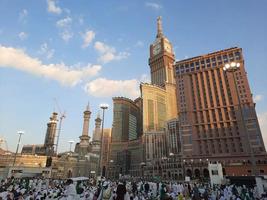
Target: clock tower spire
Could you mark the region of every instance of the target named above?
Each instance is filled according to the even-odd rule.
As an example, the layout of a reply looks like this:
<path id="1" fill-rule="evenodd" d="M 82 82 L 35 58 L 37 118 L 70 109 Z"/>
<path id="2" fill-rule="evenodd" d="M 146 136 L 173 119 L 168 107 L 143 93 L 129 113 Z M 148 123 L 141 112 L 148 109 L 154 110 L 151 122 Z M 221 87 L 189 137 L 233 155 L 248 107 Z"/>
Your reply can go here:
<path id="1" fill-rule="evenodd" d="M 162 19 L 160 15 L 157 19 L 157 36 L 156 37 L 158 38 L 163 37 L 162 21 Z"/>
<path id="2" fill-rule="evenodd" d="M 162 23 L 162 19 L 160 15 L 157 19 L 157 32 L 156 39 L 153 44 L 150 45 L 150 54 L 149 63 L 151 74 L 151 83 L 160 87 L 164 87 L 167 83 L 175 84 L 173 69 L 173 66 L 175 59 L 171 43 L 169 41 L 163 34 Z"/>

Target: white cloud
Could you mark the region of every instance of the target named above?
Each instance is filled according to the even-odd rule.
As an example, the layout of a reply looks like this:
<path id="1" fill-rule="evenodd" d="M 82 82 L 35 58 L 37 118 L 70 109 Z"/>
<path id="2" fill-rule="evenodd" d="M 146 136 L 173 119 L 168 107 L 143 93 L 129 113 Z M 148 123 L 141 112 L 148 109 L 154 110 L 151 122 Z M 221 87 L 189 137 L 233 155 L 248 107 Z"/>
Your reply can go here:
<path id="1" fill-rule="evenodd" d="M 93 31 L 87 31 L 83 34 L 82 35 L 84 41 L 83 42 L 82 48 L 84 48 L 88 47 L 95 37 L 95 32 Z"/>
<path id="2" fill-rule="evenodd" d="M 163 6 L 159 4 L 154 2 L 146 2 L 145 4 L 146 6 L 151 8 L 155 10 L 160 10 L 162 7 Z"/>
<path id="3" fill-rule="evenodd" d="M 258 118 L 261 129 L 262 135 L 265 145 L 267 145 L 267 112 L 262 112 L 264 113 L 258 114 Z"/>
<path id="4" fill-rule="evenodd" d="M 137 44 L 136 42 L 135 47 L 143 47 L 144 45 L 145 44 L 141 41 L 137 41 Z"/>
<path id="5" fill-rule="evenodd" d="M 55 64 L 44 64 L 37 58 L 33 58 L 26 54 L 23 50 L 10 47 L 0 46 L 0 67 L 12 68 L 26 72 L 34 75 L 39 76 L 58 81 L 60 83 L 65 86 L 74 86 L 80 82 L 87 79 L 97 75 L 101 69 L 101 65 L 94 65 L 88 64 L 87 66 L 81 67 L 68 66 L 63 63 Z"/>
<path id="6" fill-rule="evenodd" d="M 127 52 L 121 52 L 117 53 L 115 48 L 107 45 L 102 42 L 97 41 L 96 43 L 95 41 L 94 47 L 98 52 L 100 55 L 100 57 L 98 59 L 99 62 L 103 63 L 107 63 L 114 60 L 119 60 L 127 58 L 130 54 Z"/>
<path id="7" fill-rule="evenodd" d="M 53 49 L 51 49 L 49 48 L 47 43 L 46 42 L 42 44 L 41 45 L 40 50 L 37 52 L 42 55 L 43 55 L 48 59 L 52 58 L 54 54 L 55 50 Z"/>
<path id="8" fill-rule="evenodd" d="M 27 39 L 28 35 L 28 34 L 24 32 L 20 32 L 18 35 L 18 37 L 22 40 L 23 40 Z"/>
<path id="9" fill-rule="evenodd" d="M 67 17 L 57 21 L 56 23 L 57 27 L 62 28 L 69 27 L 70 26 L 72 22 L 72 18 L 70 18 L 69 16 Z"/>
<path id="10" fill-rule="evenodd" d="M 54 0 L 47 0 L 47 3 L 48 7 L 47 8 L 48 12 L 56 14 L 61 14 L 62 10 L 59 6 L 56 5 L 56 1 Z"/>
<path id="11" fill-rule="evenodd" d="M 254 100 L 254 102 L 259 102 L 263 100 L 264 98 L 264 96 L 262 95 L 257 95 L 253 98 Z"/>
<path id="12" fill-rule="evenodd" d="M 60 32 L 59 34 L 64 41 L 67 42 L 73 37 L 73 34 L 71 26 L 72 22 L 72 18 L 68 16 L 69 17 L 66 17 L 57 21 L 56 24 L 57 27 L 60 28 Z"/>
<path id="13" fill-rule="evenodd" d="M 23 9 L 19 14 L 19 21 L 25 23 L 26 23 L 26 19 L 28 15 L 28 11 L 25 9 Z"/>
<path id="14" fill-rule="evenodd" d="M 60 33 L 62 39 L 66 42 L 67 42 L 73 37 L 73 33 L 69 30 L 64 30 L 64 31 Z"/>
<path id="15" fill-rule="evenodd" d="M 135 79 L 127 80 L 111 80 L 103 78 L 99 78 L 87 83 L 84 88 L 85 91 L 90 95 L 97 97 L 104 97 L 119 96 L 123 96 L 131 98 L 136 98 L 140 96 L 139 89 L 139 81 Z"/>

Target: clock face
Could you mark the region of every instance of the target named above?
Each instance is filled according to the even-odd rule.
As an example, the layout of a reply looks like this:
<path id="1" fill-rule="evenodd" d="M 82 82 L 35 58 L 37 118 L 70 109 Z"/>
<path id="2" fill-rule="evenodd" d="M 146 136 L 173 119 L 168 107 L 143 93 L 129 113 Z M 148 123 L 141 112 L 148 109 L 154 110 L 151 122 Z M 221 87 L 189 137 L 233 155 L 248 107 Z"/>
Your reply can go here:
<path id="1" fill-rule="evenodd" d="M 161 49 L 161 44 L 157 44 L 153 46 L 153 55 L 158 55 L 156 54 L 160 53 Z"/>
<path id="2" fill-rule="evenodd" d="M 165 43 L 164 46 L 164 50 L 168 52 L 171 52 L 172 50 L 171 45 L 169 43 Z"/>

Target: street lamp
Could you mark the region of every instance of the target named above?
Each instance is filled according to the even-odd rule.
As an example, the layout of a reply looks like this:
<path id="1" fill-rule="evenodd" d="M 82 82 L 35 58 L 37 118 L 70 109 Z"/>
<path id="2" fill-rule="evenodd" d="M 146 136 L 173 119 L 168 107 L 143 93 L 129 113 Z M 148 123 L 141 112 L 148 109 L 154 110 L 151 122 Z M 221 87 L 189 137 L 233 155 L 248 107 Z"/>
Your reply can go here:
<path id="1" fill-rule="evenodd" d="M 100 152 L 99 156 L 98 169 L 99 171 L 98 173 L 101 177 L 102 175 L 101 161 L 102 155 L 103 143 L 102 139 L 103 140 L 104 124 L 104 114 L 106 109 L 108 109 L 109 105 L 107 104 L 100 104 L 100 108 L 101 108 L 103 112 L 101 113 L 103 113 L 102 116 L 102 128 L 100 142 Z"/>
<path id="2" fill-rule="evenodd" d="M 186 172 L 185 166 L 186 164 L 186 160 L 184 158 L 183 163 L 183 172 L 184 178 L 185 180 Z"/>
<path id="3" fill-rule="evenodd" d="M 142 171 L 142 178 L 144 178 L 144 166 L 146 165 L 145 162 L 141 162 L 140 164 Z"/>
<path id="4" fill-rule="evenodd" d="M 111 159 L 109 162 L 109 166 L 108 177 L 111 178 L 111 177 L 112 172 L 111 174 L 112 169 L 111 171 L 112 167 L 111 165 L 114 163 L 114 160 Z"/>
<path id="5" fill-rule="evenodd" d="M 174 171 L 174 167 L 175 165 L 173 164 L 176 164 L 176 158 L 174 153 L 170 152 L 169 154 L 170 158 L 170 162 L 167 166 L 167 169 L 170 173 Z"/>
<path id="6" fill-rule="evenodd" d="M 162 156 L 162 160 L 165 161 L 168 159 L 165 155 L 163 158 Z"/>
<path id="7" fill-rule="evenodd" d="M 68 142 L 70 146 L 69 151 L 71 153 L 72 148 L 72 144 L 75 142 L 73 140 L 71 140 L 69 141 Z"/>
<path id="8" fill-rule="evenodd" d="M 169 156 L 174 156 L 174 153 L 170 152 L 172 153 L 169 153 Z"/>
<path id="9" fill-rule="evenodd" d="M 13 168 L 15 164 L 18 151 L 20 142 L 21 140 L 21 135 L 24 134 L 24 131 L 20 131 L 16 132 L 19 134 L 19 140 L 18 141 L 16 150 L 14 159 L 12 167 L 13 165 Z"/>
<path id="10" fill-rule="evenodd" d="M 257 175 L 256 166 L 255 158 L 253 150 L 251 146 L 249 133 L 248 133 L 244 118 L 243 111 L 241 106 L 241 102 L 238 89 L 236 80 L 235 73 L 239 68 L 240 67 L 240 63 L 236 62 L 230 62 L 232 63 L 227 63 L 223 68 L 224 71 L 227 72 L 231 72 L 234 80 L 235 89 L 237 94 L 238 103 L 238 107 L 240 111 L 241 117 L 242 122 L 246 137 L 247 137 L 248 145 L 249 149 L 250 157 L 252 164 L 252 175 Z"/>

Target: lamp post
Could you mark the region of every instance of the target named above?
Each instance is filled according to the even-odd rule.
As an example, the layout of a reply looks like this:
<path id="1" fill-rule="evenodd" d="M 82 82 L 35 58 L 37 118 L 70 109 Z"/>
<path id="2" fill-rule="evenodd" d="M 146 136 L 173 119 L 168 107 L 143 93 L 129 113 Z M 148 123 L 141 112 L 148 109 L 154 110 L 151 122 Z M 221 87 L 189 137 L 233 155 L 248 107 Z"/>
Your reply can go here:
<path id="1" fill-rule="evenodd" d="M 111 178 L 111 173 L 112 175 L 111 170 L 112 172 L 111 168 L 112 170 L 111 164 L 112 166 L 114 162 L 115 161 L 111 159 L 109 162 L 109 168 L 108 177 Z"/>
<path id="2" fill-rule="evenodd" d="M 184 158 L 183 163 L 183 169 L 184 181 L 186 176 L 187 176 L 186 171 L 186 165 L 185 167 L 186 163 L 186 160 Z"/>
<path id="3" fill-rule="evenodd" d="M 104 114 L 106 109 L 108 109 L 109 105 L 107 104 L 100 104 L 100 108 L 101 108 L 103 112 L 101 113 L 103 113 L 102 116 L 102 127 L 100 141 L 100 151 L 99 155 L 98 170 L 99 170 L 98 174 L 101 176 L 102 176 L 102 172 L 101 163 L 102 155 L 103 143 L 102 139 L 103 140 L 104 124 Z"/>
<path id="4" fill-rule="evenodd" d="M 70 146 L 69 150 L 70 154 L 72 150 L 72 145 L 74 142 L 75 141 L 72 140 L 68 141 L 68 142 Z"/>
<path id="5" fill-rule="evenodd" d="M 167 167 L 169 172 L 171 173 L 171 177 L 173 173 L 174 175 L 173 171 L 174 173 L 174 168 L 177 168 L 173 166 L 175 165 L 173 164 L 176 164 L 176 158 L 174 153 L 170 152 L 169 154 L 170 160 L 169 158 L 170 161 L 167 166 L 169 166 L 171 167 Z"/>
<path id="6" fill-rule="evenodd" d="M 234 81 L 235 88 L 237 95 L 238 103 L 238 107 L 240 111 L 241 117 L 242 122 L 245 133 L 246 138 L 248 142 L 248 145 L 250 157 L 252 165 L 252 175 L 257 175 L 256 166 L 255 158 L 253 150 L 251 146 L 249 132 L 248 134 L 246 123 L 245 125 L 245 121 L 241 104 L 241 102 L 239 94 L 237 85 L 236 80 L 235 72 L 239 69 L 240 65 L 240 63 L 234 62 L 230 62 L 232 63 L 227 63 L 223 68 L 223 69 L 225 72 L 229 72 L 232 74 Z"/>
<path id="7" fill-rule="evenodd" d="M 192 178 L 191 176 L 192 180 L 194 176 L 193 177 L 194 173 L 194 165 L 193 167 L 194 163 L 193 165 L 194 161 L 195 160 L 191 159 L 191 170 L 192 176 L 191 174 Z"/>
<path id="8" fill-rule="evenodd" d="M 24 131 L 20 131 L 16 132 L 19 134 L 19 140 L 18 141 L 16 150 L 14 159 L 12 167 L 13 165 L 13 168 L 15 164 L 18 151 L 20 142 L 21 140 L 21 135 L 24 134 Z"/>
<path id="9" fill-rule="evenodd" d="M 146 165 L 145 162 L 141 162 L 140 164 L 142 172 L 142 178 L 144 178 L 144 166 Z"/>
<path id="10" fill-rule="evenodd" d="M 160 167 L 159 165 L 158 169 L 158 173 L 161 178 L 162 176 L 162 170 L 163 172 L 162 168 L 166 166 L 167 166 L 165 162 L 168 160 L 167 156 L 164 156 L 161 158 L 163 162 L 160 162 Z M 159 166 L 160 168 L 160 169 L 159 171 Z"/>

